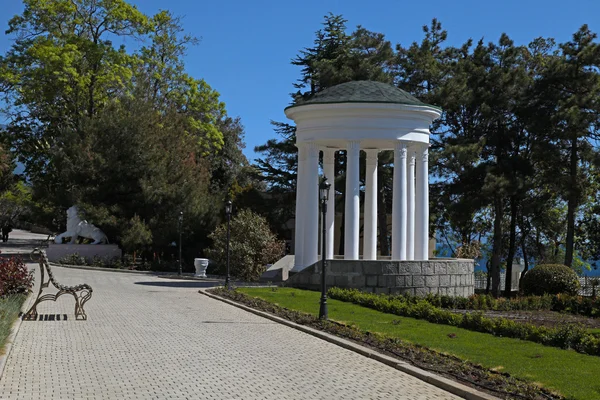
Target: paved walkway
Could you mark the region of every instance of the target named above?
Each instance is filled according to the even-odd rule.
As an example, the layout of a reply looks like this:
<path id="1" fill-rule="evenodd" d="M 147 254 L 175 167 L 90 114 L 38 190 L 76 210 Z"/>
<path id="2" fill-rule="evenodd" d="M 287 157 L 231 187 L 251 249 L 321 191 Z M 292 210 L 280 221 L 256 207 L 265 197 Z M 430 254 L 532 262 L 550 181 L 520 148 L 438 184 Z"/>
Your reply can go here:
<path id="1" fill-rule="evenodd" d="M 203 282 L 170 280 L 145 275 L 52 268 L 59 282 L 68 285 L 86 282 L 94 288 L 93 298 L 85 305 L 88 321 L 74 321 L 73 300 L 66 295 L 55 302 L 44 302 L 37 308 L 40 314 L 54 315 L 55 320 L 23 322 L 0 382 L 0 399 L 31 400 L 50 399 L 393 399 L 459 399 L 453 395 L 385 365 L 306 334 L 196 293 Z"/>

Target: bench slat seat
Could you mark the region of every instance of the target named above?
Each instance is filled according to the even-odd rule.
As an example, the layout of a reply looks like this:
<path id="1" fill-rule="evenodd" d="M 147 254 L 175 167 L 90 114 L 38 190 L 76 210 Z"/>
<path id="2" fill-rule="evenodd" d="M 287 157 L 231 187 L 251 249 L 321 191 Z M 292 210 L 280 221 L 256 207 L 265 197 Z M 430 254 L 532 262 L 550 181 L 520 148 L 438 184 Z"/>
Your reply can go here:
<path id="1" fill-rule="evenodd" d="M 66 286 L 61 284 L 56 281 L 44 253 L 40 249 L 35 249 L 32 254 L 32 260 L 36 254 L 39 256 L 39 261 L 41 277 L 41 283 L 37 298 L 31 308 L 23 316 L 23 320 L 37 320 L 38 316 L 37 309 L 37 305 L 42 302 L 50 300 L 55 301 L 63 294 L 70 294 L 74 296 L 75 300 L 75 316 L 76 320 L 86 320 L 87 316 L 84 310 L 83 306 L 92 296 L 93 290 L 88 284 L 81 284 L 74 286 Z M 55 294 L 46 294 L 42 295 L 43 290 L 49 287 L 50 282 L 59 291 Z M 45 270 L 48 275 L 48 280 L 45 282 Z"/>

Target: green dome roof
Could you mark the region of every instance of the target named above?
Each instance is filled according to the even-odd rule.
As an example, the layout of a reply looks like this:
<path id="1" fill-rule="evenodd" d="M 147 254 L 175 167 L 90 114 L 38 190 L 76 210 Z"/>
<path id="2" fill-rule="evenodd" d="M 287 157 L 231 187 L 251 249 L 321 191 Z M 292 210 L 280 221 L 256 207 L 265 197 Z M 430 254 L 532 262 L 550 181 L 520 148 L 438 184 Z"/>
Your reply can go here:
<path id="1" fill-rule="evenodd" d="M 347 103 L 384 103 L 399 104 L 421 106 L 429 106 L 410 94 L 390 84 L 373 81 L 350 81 L 326 89 L 304 100 L 300 100 L 295 104 L 286 108 L 316 104 Z"/>

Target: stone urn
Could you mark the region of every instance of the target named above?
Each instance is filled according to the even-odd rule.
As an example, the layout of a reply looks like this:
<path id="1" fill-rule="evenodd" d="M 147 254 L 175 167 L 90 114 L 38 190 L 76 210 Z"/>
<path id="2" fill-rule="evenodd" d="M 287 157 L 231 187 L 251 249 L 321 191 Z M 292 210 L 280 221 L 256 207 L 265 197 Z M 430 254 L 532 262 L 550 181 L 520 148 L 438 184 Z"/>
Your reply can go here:
<path id="1" fill-rule="evenodd" d="M 206 277 L 206 270 L 208 266 L 209 262 L 209 260 L 204 258 L 195 258 L 194 260 L 195 272 L 196 270 L 195 276 L 198 277 Z"/>

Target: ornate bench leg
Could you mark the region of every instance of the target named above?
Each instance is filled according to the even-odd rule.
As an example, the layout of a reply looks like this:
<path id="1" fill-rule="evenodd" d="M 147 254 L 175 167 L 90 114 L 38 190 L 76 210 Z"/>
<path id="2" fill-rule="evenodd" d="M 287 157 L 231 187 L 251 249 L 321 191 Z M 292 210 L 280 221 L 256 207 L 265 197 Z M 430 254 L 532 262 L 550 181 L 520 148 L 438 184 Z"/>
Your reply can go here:
<path id="1" fill-rule="evenodd" d="M 80 318 L 80 316 L 82 320 L 87 320 L 87 316 L 84 310 L 84 305 L 92 296 L 92 292 L 87 290 L 83 290 L 79 296 L 75 295 L 76 301 L 75 308 L 75 312 L 76 320 Z"/>
<path id="2" fill-rule="evenodd" d="M 37 320 L 38 316 L 37 310 L 37 306 L 39 303 L 39 299 L 36 299 L 35 303 L 32 306 L 23 316 L 22 319 L 27 320 Z"/>

